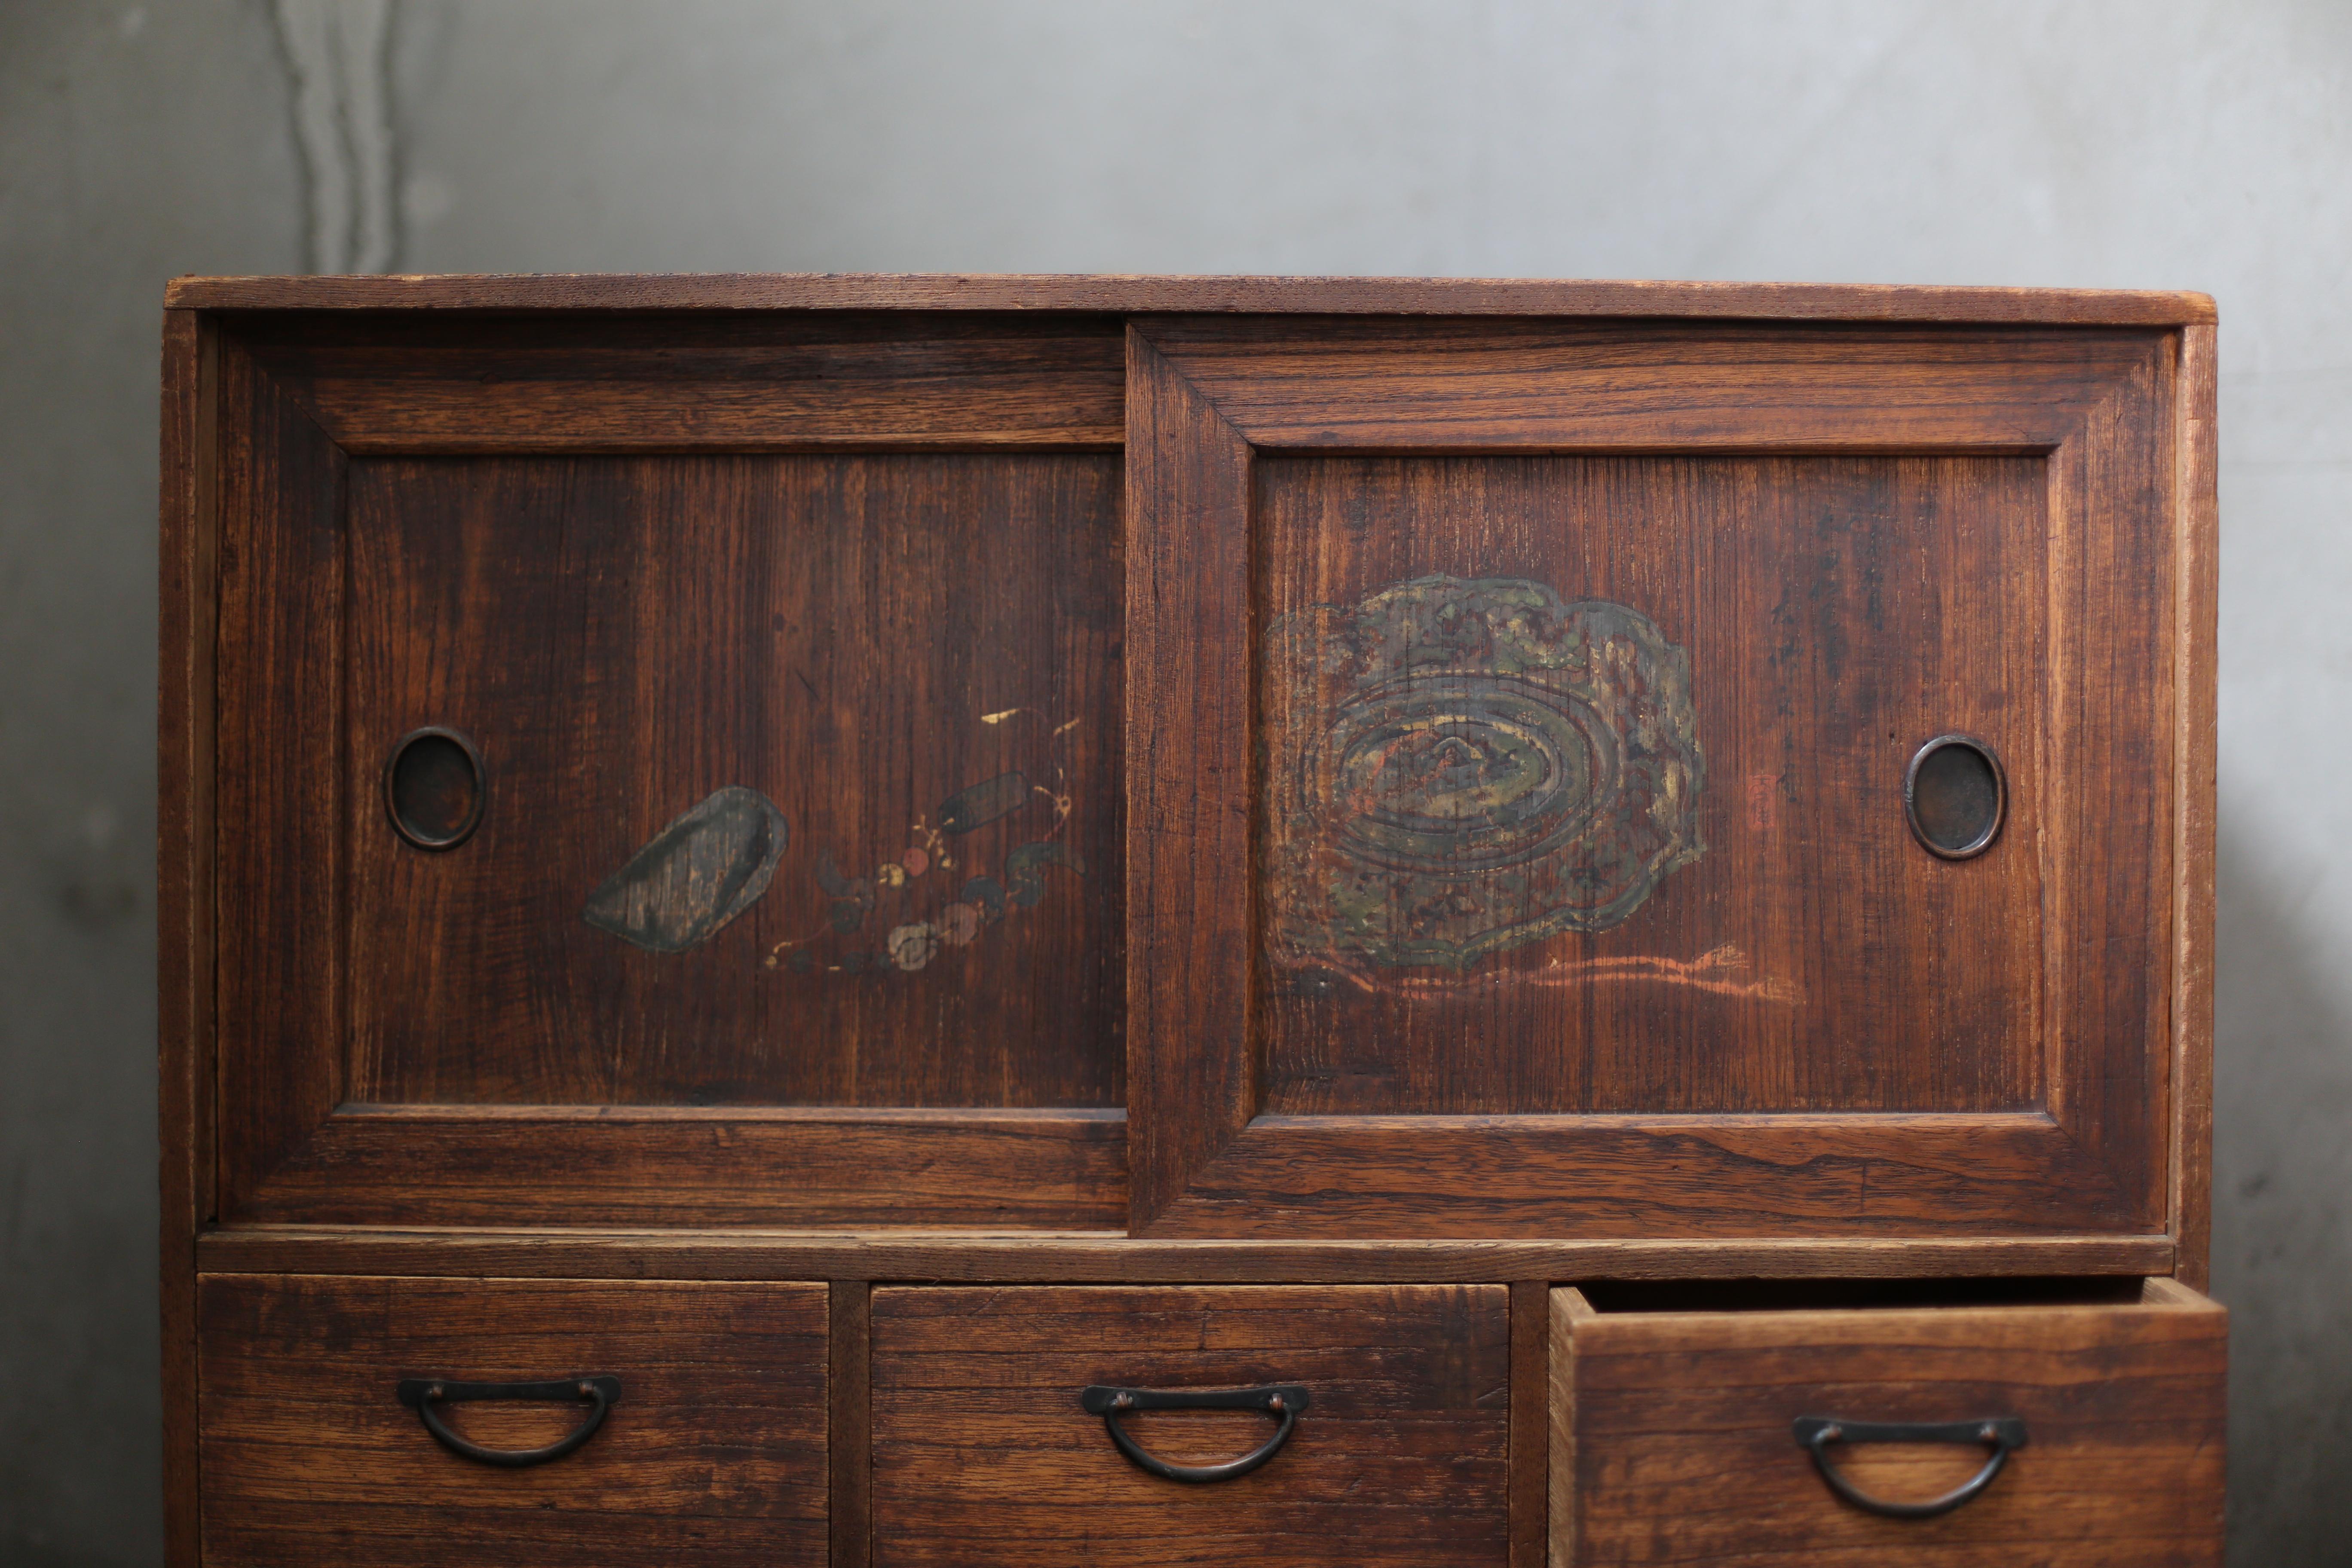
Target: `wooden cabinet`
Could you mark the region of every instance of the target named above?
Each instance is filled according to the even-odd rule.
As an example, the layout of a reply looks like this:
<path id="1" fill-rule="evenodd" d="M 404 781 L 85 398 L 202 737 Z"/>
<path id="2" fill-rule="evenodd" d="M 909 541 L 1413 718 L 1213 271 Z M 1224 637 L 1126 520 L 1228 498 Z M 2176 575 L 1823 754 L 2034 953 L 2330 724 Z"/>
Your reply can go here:
<path id="1" fill-rule="evenodd" d="M 1662 1481 L 1614 1501 L 1553 1396 L 1658 1324 L 1778 1320 L 1609 1310 L 1631 1281 L 1814 1280 L 1862 1324 L 1858 1280 L 2051 1280 L 2132 1299 L 2064 1319 L 2092 1361 L 2178 1327 L 2218 1358 L 2218 1311 L 2185 1305 L 2207 1253 L 2213 644 L 2212 306 L 2198 295 L 1339 279 L 183 279 L 166 309 L 162 861 L 166 1368 L 177 1562 L 401 1552 L 398 1493 L 518 1562 L 556 1541 L 718 1561 L 753 1538 L 831 1563 L 1072 1559 L 1113 1531 L 1150 1555 L 1510 1563 L 1704 1534 Z M 629 1391 L 583 1447 L 506 1468 L 438 1447 L 383 1371 L 428 1321 L 436 1377 L 560 1383 L 672 1341 L 699 1366 L 709 1420 Z M 1081 1409 L 1082 1388 L 1264 1388 L 1307 1404 L 1188 1411 Z M 2152 1379 L 2116 1419 L 2133 1444 L 2208 1419 L 2204 1389 Z M 1878 1540 L 1813 1479 L 1787 1513 L 1786 1549 Z M 1948 1528 L 1991 1531 L 2065 1450 L 2042 1438 Z M 457 1418 L 520 1442 L 583 1405 L 465 1401 Z M 1280 1429 L 1281 1449 L 1241 1478 L 1171 1479 L 1138 1454 L 1195 1468 Z M 327 1458 L 299 1495 L 272 1491 L 272 1445 L 299 1432 Z M 1702 1473 L 1713 1437 L 1664 1436 L 1647 1464 Z M 1924 1304 L 1901 1317 L 1962 1338 L 1985 1320 Z M 1582 1340 L 1552 1321 L 1580 1287 L 1601 1308 Z M 1872 1375 L 1900 1383 L 1906 1340 L 1874 1351 Z M 593 1524 L 639 1496 L 659 1526 Z"/>

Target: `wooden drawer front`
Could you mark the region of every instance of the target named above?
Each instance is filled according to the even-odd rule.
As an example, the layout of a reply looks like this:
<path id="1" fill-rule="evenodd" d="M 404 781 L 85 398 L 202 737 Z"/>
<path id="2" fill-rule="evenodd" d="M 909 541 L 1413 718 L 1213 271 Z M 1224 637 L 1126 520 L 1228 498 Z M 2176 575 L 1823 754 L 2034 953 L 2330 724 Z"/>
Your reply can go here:
<path id="1" fill-rule="evenodd" d="M 1597 1312 L 1578 1290 L 1553 1293 L 1551 1550 L 1554 1564 L 1864 1565 L 2186 1565 L 2221 1563 L 2226 1311 L 2171 1280 L 2150 1280 L 2137 1303 L 1830 1310 Z M 1836 1498 L 1791 1429 L 1802 1415 L 1877 1423 L 2021 1420 L 2026 1440 L 1981 1493 L 1939 1518 L 1884 1518 Z M 1826 1449 L 1837 1470 L 1864 1494 L 1897 1503 L 1930 1500 L 1973 1478 L 1993 1450 L 1972 1444 L 1848 1445 Z"/>
<path id="2" fill-rule="evenodd" d="M 873 1294 L 873 1465 L 876 1564 L 1172 1563 L 1499 1564 L 1507 1560 L 1507 1289 L 1497 1286 L 1369 1287 L 897 1289 Z M 1101 1417 L 1082 1412 L 1077 1396 L 1089 1384 L 1194 1390 L 1264 1384 L 1301 1384 L 1311 1400 L 1284 1447 L 1260 1469 L 1234 1480 L 1190 1484 L 1149 1476 L 1117 1451 Z M 1274 1421 L 1258 1413 L 1210 1411 L 1125 1415 L 1129 1430 L 1148 1451 L 1194 1467 L 1237 1458 L 1274 1435 Z"/>
<path id="3" fill-rule="evenodd" d="M 820 1563 L 826 1548 L 826 1293 L 824 1286 L 209 1275 L 199 1285 L 203 1558 L 209 1568 L 248 1563 L 447 1564 L 470 1561 L 567 1568 L 674 1563 L 682 1552 L 698 1563 Z M 465 1458 L 444 1448 L 394 1396 L 399 1379 L 542 1380 L 599 1374 L 619 1378 L 622 1394 L 600 1429 L 579 1449 L 546 1464 L 513 1469 Z M 528 1448 L 551 1443 L 579 1425 L 583 1406 L 485 1401 L 446 1406 L 446 1426 L 486 1448 Z"/>

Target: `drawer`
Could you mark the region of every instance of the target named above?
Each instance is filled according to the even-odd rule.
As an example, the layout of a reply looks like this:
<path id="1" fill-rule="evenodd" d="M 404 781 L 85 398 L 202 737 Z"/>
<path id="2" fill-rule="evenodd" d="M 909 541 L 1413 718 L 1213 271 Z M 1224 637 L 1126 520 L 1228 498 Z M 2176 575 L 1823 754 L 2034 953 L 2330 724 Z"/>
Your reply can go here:
<path id="1" fill-rule="evenodd" d="M 1751 1291 L 1751 1310 L 1696 1310 L 1714 1303 L 1652 1292 L 1560 1289 L 1552 1294 L 1552 1560 L 1556 1564 L 1876 1565 L 1895 1562 L 1960 1565 L 2219 1564 L 2221 1550 L 2226 1311 L 2168 1279 L 2082 1290 L 2009 1289 L 1944 1305 L 1855 1305 L 1853 1294 Z M 1893 1517 L 1837 1495 L 1835 1483 L 1878 1505 L 1926 1505 L 1972 1483 L 1998 1458 L 2001 1466 L 1973 1497 L 1933 1517 Z M 1869 1430 L 1871 1424 L 1940 1424 L 1996 1433 L 1953 1429 L 1927 1443 Z M 1828 1418 L 1854 1440 L 1800 1444 L 1800 1422 Z M 1878 1290 L 1880 1301 L 1926 1298 L 1916 1285 Z"/>
<path id="2" fill-rule="evenodd" d="M 206 1568 L 272 1563 L 447 1564 L 470 1561 L 568 1568 L 666 1563 L 687 1552 L 697 1563 L 821 1563 L 826 1550 L 826 1291 L 824 1286 L 562 1280 L 474 1280 L 207 1275 L 199 1285 L 202 1534 Z M 561 1458 L 520 1467 L 467 1458 L 444 1445 L 395 1394 L 403 1380 L 569 1382 L 589 1376 L 616 1380 L 618 1392 L 589 1439 Z M 531 1449 L 561 1441 L 596 1412 L 591 1401 L 498 1398 L 441 1403 L 436 1415 L 454 1438 L 489 1450 Z"/>
<path id="3" fill-rule="evenodd" d="M 1501 1564 L 1507 1561 L 1507 1289 L 1498 1286 L 1368 1287 L 888 1289 L 871 1298 L 875 1564 L 1045 1565 L 1168 1563 Z M 1108 1422 L 1117 1418 L 1140 1451 L 1173 1465 L 1203 1468 L 1252 1453 L 1285 1429 L 1266 1409 L 1140 1410 L 1113 1416 L 1082 1409 L 1080 1393 L 1093 1385 L 1162 1392 L 1275 1386 L 1303 1390 L 1278 1449 L 1257 1469 L 1223 1480 L 1181 1480 L 1151 1475 L 1116 1447 Z"/>

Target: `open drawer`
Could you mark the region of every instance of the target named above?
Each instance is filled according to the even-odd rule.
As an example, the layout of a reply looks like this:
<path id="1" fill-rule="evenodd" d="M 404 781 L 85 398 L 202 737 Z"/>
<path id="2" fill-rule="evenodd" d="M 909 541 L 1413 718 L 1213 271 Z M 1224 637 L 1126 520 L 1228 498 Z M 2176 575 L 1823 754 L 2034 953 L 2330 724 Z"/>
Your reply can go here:
<path id="1" fill-rule="evenodd" d="M 1555 1564 L 1862 1565 L 2215 1564 L 2221 1557 L 2226 1310 L 2169 1279 L 2142 1281 L 1593 1288 L 1552 1293 L 1551 1558 Z"/>

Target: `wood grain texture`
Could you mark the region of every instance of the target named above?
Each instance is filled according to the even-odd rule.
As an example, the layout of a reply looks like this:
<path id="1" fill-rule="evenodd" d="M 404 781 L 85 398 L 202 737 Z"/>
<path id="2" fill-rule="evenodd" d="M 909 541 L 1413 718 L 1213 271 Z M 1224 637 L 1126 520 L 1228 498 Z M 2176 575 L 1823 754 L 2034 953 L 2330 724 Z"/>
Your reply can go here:
<path id="1" fill-rule="evenodd" d="M 2137 1304 L 1785 1311 L 1555 1313 L 1555 1365 L 1568 1364 L 1571 1442 L 1558 1458 L 1555 1485 L 1574 1489 L 1552 1547 L 1556 1564 L 1701 1563 L 1735 1568 L 1885 1563 L 2218 1564 L 2221 1560 L 2226 1313 L 2168 1281 Z M 1937 1520 L 1888 1520 L 1839 1502 L 1791 1437 L 1790 1422 L 1803 1414 L 1892 1422 L 2021 1417 L 2030 1440 L 1981 1497 Z M 1848 1446 L 1838 1463 L 1863 1490 L 1894 1499 L 1931 1496 L 1974 1473 L 1982 1451 L 1936 1446 Z"/>
<path id="2" fill-rule="evenodd" d="M 2173 1258 L 2168 1237 L 1963 1237 L 1940 1239 L 1517 1242 L 1414 1242 L 1141 1240 L 1098 1235 L 897 1231 L 835 1235 L 746 1231 L 443 1230 L 239 1226 L 210 1231 L 197 1244 L 202 1266 L 212 1271 L 439 1276 L 590 1277 L 766 1279 L 823 1278 L 901 1281 L 1046 1283 L 1198 1282 L 1332 1283 L 1790 1278 L 1839 1279 L 1951 1276 L 2148 1275 L 2168 1273 Z"/>
<path id="3" fill-rule="evenodd" d="M 2167 1216 L 2174 937 L 2174 793 L 2162 784 L 2175 771 L 2173 619 L 2179 552 L 2168 484 L 2176 427 L 2175 355 L 2163 352 L 2130 365 L 2050 461 L 2052 663 L 2045 703 L 2050 749 L 2042 763 L 2053 795 L 2044 833 L 2050 1047 L 2045 1104 L 2121 1198 L 2145 1217 Z"/>
<path id="4" fill-rule="evenodd" d="M 236 527 L 222 590 L 223 723 L 244 766 L 228 777 L 224 943 L 223 1189 L 231 1211 L 269 1219 L 865 1224 L 907 1222 L 911 1194 L 946 1194 L 929 1218 L 1083 1227 L 1124 1220 L 1123 1155 L 1121 1099 L 1118 463 L 1097 456 L 351 459 L 321 432 L 334 372 L 424 435 L 464 422 L 429 392 L 576 374 L 664 396 L 705 384 L 785 422 L 803 417 L 761 387 L 849 384 L 828 436 L 955 445 L 979 427 L 924 423 L 943 407 L 979 406 L 1024 442 L 1073 445 L 1088 417 L 1118 438 L 1118 339 L 1037 323 L 837 322 L 832 331 L 725 331 L 714 322 L 443 334 L 362 317 L 324 334 L 241 320 L 230 357 L 224 464 Z M 720 787 L 761 787 L 793 814 L 775 893 L 692 954 L 643 952 L 584 923 L 582 901 L 680 811 Z M 424 855 L 391 833 L 377 780 L 396 737 L 432 722 L 458 724 L 485 750 L 490 808 L 482 830 L 456 852 Z M 602 1141 L 565 1106 L 1074 1107 L 1075 1116 L 934 1119 L 900 1134 L 889 1116 L 770 1121 L 731 1149 L 724 1119 L 635 1121 Z M 1015 781 L 1017 809 L 957 832 L 942 804 L 992 777 Z M 398 1139 L 425 1127 L 367 1112 L 427 1103 L 450 1108 L 445 1139 L 421 1162 Z M 728 447 L 743 431 L 692 412 L 652 444 Z M 523 1121 L 468 1120 L 480 1105 L 541 1107 L 545 1163 L 534 1163 Z M 919 976 L 892 942 L 929 947 L 939 962 Z M 774 1159 L 768 1181 L 738 1179 L 748 1150 Z M 845 932 L 832 878 L 866 917 Z"/>
<path id="5" fill-rule="evenodd" d="M 1549 1291 L 1548 1336 L 1557 1353 L 1548 1353 L 1546 1401 L 1549 1481 L 1547 1495 L 1546 1561 L 1555 1568 L 1573 1568 L 1578 1538 L 1576 1479 L 1578 1472 L 1575 1362 L 1570 1352 L 1574 1331 L 1596 1314 L 1581 1292 L 1572 1288 Z"/>
<path id="6" fill-rule="evenodd" d="M 1510 1383 L 1509 1447 L 1509 1561 L 1513 1568 L 1543 1568 L 1548 1560 L 1549 1449 L 1550 1314 L 1551 1291 L 1541 1279 L 1515 1281 L 1509 1286 Z"/>
<path id="7" fill-rule="evenodd" d="M 194 1568 L 199 1559 L 194 1244 L 215 1210 L 208 1097 L 213 1058 L 214 711 L 215 582 L 217 540 L 216 482 L 217 331 L 190 311 L 170 310 L 163 320 L 160 479 L 157 873 L 159 1230 L 165 1553 L 173 1568 Z"/>
<path id="8" fill-rule="evenodd" d="M 1558 931 L 1463 966 L 1392 966 L 1262 924 L 1255 1037 L 1264 1055 L 1262 1107 L 1270 1114 L 2021 1110 L 2040 1105 L 2043 1068 L 2041 688 L 2044 679 L 2043 465 L 2037 458 L 1285 458 L 1256 464 L 1255 528 L 1260 614 L 1337 644 L 1356 630 L 1359 602 L 1436 575 L 1471 581 L 1531 583 L 1572 605 L 1596 601 L 1629 607 L 1688 659 L 1704 782 L 1694 805 L 1699 851 L 1607 930 Z M 2011 806 L 1999 841 L 1977 859 L 1947 863 L 1915 844 L 1900 805 L 1906 765 L 1923 742 L 1956 731 L 1984 738 L 2005 762 Z M 1310 757 L 1338 746 L 1350 713 L 1395 708 L 1427 674 L 1395 673 L 1369 696 L 1266 658 L 1258 667 L 1257 717 L 1267 731 L 1299 735 Z M 1299 778 L 1269 767 L 1260 785 L 1260 865 L 1316 858 L 1307 881 L 1350 882 L 1368 864 L 1318 840 L 1364 809 L 1352 801 L 1304 800 Z M 1512 907 L 1527 861 L 1445 879 L 1497 937 L 1546 905 Z M 1493 673 L 1452 677 L 1449 685 L 1500 693 L 1515 714 L 1542 687 Z M 1641 805 L 1612 796 L 1595 827 L 1612 832 Z M 1373 869 L 1402 890 L 1436 883 Z M 1470 744 L 1499 728 L 1456 722 Z M 1483 850 L 1465 837 L 1451 851 L 1470 860 Z"/>
<path id="9" fill-rule="evenodd" d="M 300 1144 L 343 1096 L 340 1036 L 344 851 L 341 826 L 344 570 L 342 509 L 345 458 L 310 418 L 232 342 L 222 348 L 218 433 L 220 484 L 215 721 L 217 1103 L 218 1213 L 233 1213 L 261 1175 Z"/>
<path id="10" fill-rule="evenodd" d="M 920 314 L 546 316 L 451 319 L 408 313 L 239 318 L 238 335 L 342 447 L 355 455 L 927 447 L 1117 447 L 1121 440 L 1122 354 L 1120 324 L 1101 317 L 979 318 L 931 311 Z"/>
<path id="11" fill-rule="evenodd" d="M 350 1100 L 378 1104 L 1118 1107 L 1121 1088 L 1119 468 L 1109 457 L 902 456 L 366 460 L 351 468 L 351 897 Z M 677 816 L 730 786 L 752 789 L 775 805 L 788 837 L 764 897 L 688 952 L 646 951 L 583 921 L 583 902 Z M 421 853 L 394 833 L 374 783 L 399 738 L 428 723 L 456 727 L 479 746 L 490 776 L 481 828 L 456 851 Z M 943 807 L 964 791 L 1013 774 L 1014 790 L 993 820 L 959 826 Z M 943 929 L 958 906 L 970 919 L 924 956 L 892 951 L 894 931 Z M 1026 887 L 1014 856 L 1032 844 L 1061 855 Z M 986 879 L 992 904 L 964 891 Z"/>
<path id="12" fill-rule="evenodd" d="M 2215 328 L 2200 324 L 2183 330 L 2177 387 L 2180 428 L 2175 439 L 2179 625 L 2176 634 L 2176 926 L 2170 1210 L 2179 1248 L 2176 1274 L 2186 1285 L 2202 1289 L 2210 1278 L 2216 886 L 2219 527 L 2217 466 L 2217 374 Z"/>
<path id="13" fill-rule="evenodd" d="M 1792 1030 L 1779 1069 L 1756 1018 L 1682 1035 L 1706 1060 L 1615 1062 L 1605 1088 L 1569 1049 L 1494 1080 L 1489 1039 L 1542 1051 L 1546 1031 L 1444 1019 L 1418 1059 L 1413 1040 L 1311 1017 L 1297 1051 L 1281 1032 L 1236 1028 L 1213 989 L 1185 1011 L 1192 954 L 1251 930 L 1229 892 L 1265 868 L 1216 838 L 1192 844 L 1175 885 L 1220 889 L 1222 902 L 1175 898 L 1171 912 L 1219 911 L 1220 930 L 1130 950 L 1129 998 L 1172 997 L 1176 1009 L 1130 1015 L 1130 1058 L 1170 1083 L 1223 1085 L 1160 1171 L 1152 1114 L 1137 1099 L 1138 1226 L 1155 1234 L 1647 1236 L 2033 1229 L 2147 1231 L 2164 1226 L 2172 801 L 2137 783 L 2169 764 L 2168 605 L 2172 579 L 2170 339 L 2158 333 L 1548 323 L 1143 321 L 1133 353 L 1155 384 L 1181 388 L 1185 417 L 1155 425 L 1130 393 L 1130 491 L 1189 472 L 1219 476 L 1167 513 L 1131 511 L 1129 634 L 1138 644 L 1222 632 L 1221 672 L 1249 666 L 1284 609 L 1433 571 L 1484 576 L 1479 541 L 1519 548 L 1498 570 L 1577 557 L 1580 574 L 1640 574 L 1639 532 L 1583 556 L 1575 520 L 1654 515 L 1721 550 L 1769 549 L 1777 515 L 1812 542 L 1751 577 L 1685 634 L 1716 679 L 1717 743 L 1737 755 L 1748 729 L 1789 725 L 1783 755 L 1840 738 L 1907 755 L 1956 702 L 2016 755 L 2016 837 L 1973 866 L 1945 866 L 1824 816 L 1783 847 L 1801 909 L 1762 923 L 1788 934 L 1826 925 L 1813 863 L 1846 852 L 1867 868 L 1843 916 L 1907 958 L 1902 982 L 1864 953 L 1818 984 L 1853 995 L 1866 1039 L 1910 1030 L 1867 994 L 1955 991 L 1946 1025 L 1926 1023 L 1914 1065 L 1892 1073 L 1846 1023 Z M 1746 763 L 1729 810 L 1806 826 L 1868 763 L 1780 800 L 1790 767 Z M 1130 823 L 1143 799 L 1218 799 L 1225 771 L 1194 789 L 1182 747 L 1130 748 Z M 1949 929 L 1930 930 L 1939 897 L 1947 921 L 1981 919 L 2006 981 L 1990 1028 Z M 1134 563 L 1257 528 L 1256 570 L 1186 556 L 1192 575 L 1171 593 Z M 1723 475 L 1735 501 L 1709 525 L 1691 517 L 1696 459 L 1635 453 L 1741 452 Z M 1888 1093 L 1919 1120 L 1813 1120 L 1812 1106 Z M 1708 665 L 1718 641 L 1766 642 L 1780 663 L 1762 679 Z M 1910 915 L 1880 868 L 1909 858 L 1933 895 Z M 1826 587 L 1820 606 L 1788 605 L 1775 642 L 1772 595 L 1791 578 Z M 1568 1015 L 1612 1005 L 1599 983 L 1566 985 L 1549 1005 Z M 1672 605 L 1686 556 L 1673 551 L 1643 590 Z M 1841 502 L 1805 490 L 1832 470 L 1863 486 Z M 1150 908 L 1150 875 L 1131 858 L 1130 910 Z M 1901 451 L 1906 461 L 1841 468 L 1822 458 Z M 1714 1095 L 1715 1115 L 1671 1119 L 1692 1094 Z M 1496 455 L 1566 452 L 1587 460 L 1498 463 Z M 1651 476 L 1603 502 L 1616 474 Z M 1626 1116 L 1559 1114 L 1581 1103 Z"/>
<path id="14" fill-rule="evenodd" d="M 2157 331 L 1980 330 L 1848 324 L 1790 325 L 1699 322 L 1586 323 L 1550 321 L 1145 320 L 1129 329 L 1171 359 L 1199 396 L 1261 451 L 1399 453 L 1591 452 L 1988 455 L 2044 453 L 2073 435 L 2118 383 L 2168 357 L 2168 335 Z"/>
<path id="15" fill-rule="evenodd" d="M 205 1562 L 214 1565 L 360 1561 L 383 1563 L 668 1564 L 688 1552 L 698 1562 L 823 1563 L 825 1560 L 826 1313 L 824 1287 L 632 1282 L 446 1280 L 208 1276 L 202 1281 Z M 393 1392 L 399 1378 L 440 1375 L 478 1381 L 556 1378 L 577 1373 L 619 1376 L 624 1394 L 594 1437 L 565 1459 L 520 1469 L 488 1467 L 444 1451 Z M 486 1447 L 522 1447 L 551 1442 L 578 1422 L 572 1407 L 478 1403 L 453 1407 L 450 1425 Z"/>
<path id="16" fill-rule="evenodd" d="M 880 1289 L 874 1294 L 875 1561 L 886 1568 L 905 1564 L 1093 1564 L 1106 1560 L 1449 1564 L 1507 1563 L 1507 1303 L 1501 1286 L 1328 1288 Z M 1234 1387 L 1265 1383 L 1301 1383 L 1312 1397 L 1284 1449 L 1257 1472 L 1230 1482 L 1190 1486 L 1150 1477 L 1129 1463 L 1076 1397 L 1089 1384 L 1159 1388 Z M 1144 1447 L 1178 1463 L 1218 1462 L 1258 1446 L 1272 1428 L 1257 1412 L 1181 1412 L 1123 1417 Z"/>
<path id="17" fill-rule="evenodd" d="M 721 275 L 697 276 L 485 276 L 179 278 L 167 285 L 166 305 L 203 310 L 1081 310 L 1114 313 L 1326 312 L 1733 318 L 2164 325 L 2212 321 L 2214 303 L 2203 294 L 2147 291 L 1797 284 L 1335 277 L 1068 275 Z"/>
<path id="18" fill-rule="evenodd" d="M 347 1225 L 879 1226 L 910 1223 L 1116 1230 L 1125 1215 L 1125 1120 L 1118 1110 L 944 1111 L 737 1110 L 628 1110 L 593 1106 L 567 1108 L 352 1108 L 333 1114 L 257 1184 L 239 1213 L 247 1220 Z"/>
<path id="19" fill-rule="evenodd" d="M 1132 333 L 1129 341 L 1126 758 L 1129 962 L 1126 990 L 1130 1121 L 1131 1228 L 1148 1235 L 1187 1183 L 1255 1110 L 1260 1095 L 1248 1042 L 1252 968 L 1250 857 L 1254 743 L 1246 639 L 1255 616 L 1250 593 L 1249 447 L 1149 342 Z"/>
<path id="20" fill-rule="evenodd" d="M 870 1286 L 863 1279 L 835 1279 L 829 1282 L 828 1393 L 828 1563 L 831 1568 L 866 1568 L 872 1554 L 871 1374 Z"/>

